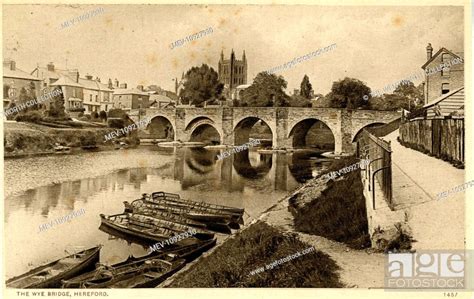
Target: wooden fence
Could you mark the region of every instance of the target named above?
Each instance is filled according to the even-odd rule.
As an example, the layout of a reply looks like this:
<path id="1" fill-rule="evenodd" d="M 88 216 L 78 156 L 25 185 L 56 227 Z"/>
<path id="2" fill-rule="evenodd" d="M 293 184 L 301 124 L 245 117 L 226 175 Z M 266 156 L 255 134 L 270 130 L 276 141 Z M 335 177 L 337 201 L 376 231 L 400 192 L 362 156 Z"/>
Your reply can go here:
<path id="1" fill-rule="evenodd" d="M 457 166 L 464 165 L 465 160 L 464 153 L 465 140 L 464 135 L 464 118 L 454 118 L 446 119 L 415 119 L 402 124 L 400 127 L 400 139 L 401 143 L 409 147 L 432 155 L 436 157 L 450 162 Z"/>

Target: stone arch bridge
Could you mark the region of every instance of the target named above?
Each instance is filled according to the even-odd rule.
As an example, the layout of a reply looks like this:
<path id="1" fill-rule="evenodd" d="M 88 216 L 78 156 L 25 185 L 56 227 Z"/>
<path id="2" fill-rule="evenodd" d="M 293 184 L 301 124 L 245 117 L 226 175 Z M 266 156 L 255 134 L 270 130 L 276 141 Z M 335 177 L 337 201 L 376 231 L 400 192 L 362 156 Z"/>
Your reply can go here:
<path id="1" fill-rule="evenodd" d="M 214 108 L 180 107 L 178 108 L 151 108 L 131 111 L 130 116 L 135 122 L 145 118 L 160 119 L 172 127 L 175 141 L 189 141 L 194 132 L 205 126 L 212 126 L 219 134 L 220 144 L 239 145 L 248 142 L 250 130 L 256 122 L 262 121 L 270 128 L 272 135 L 272 145 L 274 149 L 290 148 L 297 147 L 299 141 L 304 138 L 307 132 L 316 121 L 321 121 L 330 129 L 334 137 L 335 153 L 348 153 L 353 151 L 353 142 L 357 134 L 364 128 L 376 124 L 385 124 L 400 117 L 400 113 L 395 111 L 353 110 L 335 108 L 304 108 L 282 107 L 218 107 Z"/>

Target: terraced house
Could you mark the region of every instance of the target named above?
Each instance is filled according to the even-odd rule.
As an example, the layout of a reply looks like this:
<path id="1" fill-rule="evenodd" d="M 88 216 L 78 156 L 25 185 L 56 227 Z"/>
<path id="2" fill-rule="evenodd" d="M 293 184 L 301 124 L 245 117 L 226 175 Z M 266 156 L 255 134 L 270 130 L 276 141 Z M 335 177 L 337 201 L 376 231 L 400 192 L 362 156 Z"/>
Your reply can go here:
<path id="1" fill-rule="evenodd" d="M 55 86 L 61 88 L 64 96 L 66 110 L 71 116 L 76 116 L 81 112 L 89 115 L 95 112 L 103 111 L 108 112 L 112 106 L 112 98 L 113 88 L 110 78 L 108 84 L 104 84 L 100 82 L 100 78 L 93 79 L 91 75 L 86 75 L 85 78 L 81 78 L 77 69 L 57 69 L 51 61 L 45 68 L 39 66 L 32 71 L 31 75 L 42 81 L 42 87 Z"/>
<path id="2" fill-rule="evenodd" d="M 18 103 L 21 94 L 29 95 L 30 97 L 37 98 L 39 94 L 41 86 L 41 80 L 20 69 L 16 68 L 16 62 L 13 60 L 7 59 L 3 61 L 3 105 L 4 109 L 8 107 L 11 103 Z"/>

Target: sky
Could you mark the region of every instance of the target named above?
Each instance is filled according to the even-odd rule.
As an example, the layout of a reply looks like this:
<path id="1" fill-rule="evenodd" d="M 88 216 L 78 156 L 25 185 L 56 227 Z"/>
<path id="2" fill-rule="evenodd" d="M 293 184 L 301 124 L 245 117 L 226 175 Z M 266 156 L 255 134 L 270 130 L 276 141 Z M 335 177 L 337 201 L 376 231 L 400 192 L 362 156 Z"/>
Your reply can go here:
<path id="1" fill-rule="evenodd" d="M 130 87 L 155 84 L 163 88 L 174 91 L 174 79 L 190 68 L 205 63 L 217 70 L 221 49 L 228 59 L 233 48 L 239 60 L 245 50 L 248 63 L 248 84 L 259 73 L 335 43 L 335 49 L 297 64 L 291 68 L 277 73 L 283 76 L 288 83 L 287 94 L 299 86 L 304 75 L 308 75 L 316 93 L 327 94 L 330 90 L 333 82 L 350 76 L 364 82 L 374 91 L 419 71 L 426 60 L 426 45 L 431 42 L 435 53 L 439 48 L 444 47 L 455 52 L 463 52 L 464 35 L 463 24 L 463 7 L 447 6 L 403 7 L 377 6 L 373 7 L 278 5 L 269 6 L 255 5 L 52 5 L 3 5 L 3 57 L 15 60 L 18 68 L 30 72 L 38 65 L 43 66 L 50 62 L 61 68 L 78 68 L 82 78 L 87 74 L 100 77 L 102 82 L 117 79 Z M 205 35 L 191 43 L 172 49 L 169 44 L 212 26 L 212 33 Z M 101 13 L 65 28 L 60 27 L 64 22 L 101 7 Z"/>

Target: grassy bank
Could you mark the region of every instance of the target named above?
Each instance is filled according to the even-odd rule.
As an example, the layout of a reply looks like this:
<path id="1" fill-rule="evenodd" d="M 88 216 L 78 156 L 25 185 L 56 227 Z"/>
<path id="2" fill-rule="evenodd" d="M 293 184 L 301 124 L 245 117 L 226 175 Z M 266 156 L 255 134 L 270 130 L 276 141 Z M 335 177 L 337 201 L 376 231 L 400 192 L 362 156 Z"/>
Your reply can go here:
<path id="1" fill-rule="evenodd" d="M 297 194 L 290 199 L 290 209 L 295 219 L 294 223 L 296 230 L 307 233 L 322 236 L 336 241 L 345 243 L 352 248 L 359 249 L 370 246 L 370 237 L 368 234 L 368 229 L 367 216 L 363 191 L 360 175 L 360 171 L 356 170 L 342 175 L 336 180 L 331 180 L 327 181 L 326 186 L 321 192 L 314 195 L 309 192 Z M 348 157 L 343 159 L 337 160 L 319 177 L 321 185 L 325 181 L 320 177 L 326 173 L 339 170 L 345 167 L 360 162 L 354 157 Z M 308 197 L 308 194 L 313 197 L 309 199 L 305 198 L 306 204 L 300 204 L 301 197 Z"/>
<path id="2" fill-rule="evenodd" d="M 308 245 L 300 241 L 293 235 L 287 235 L 262 222 L 258 222 L 242 232 L 234 238 L 229 239 L 209 256 L 203 258 L 188 271 L 175 279 L 169 287 L 284 287 L 307 287 L 330 288 L 343 287 L 336 272 L 339 268 L 328 255 L 316 250 L 254 275 L 249 274 L 254 270 L 281 259 L 307 249 Z"/>
<path id="3" fill-rule="evenodd" d="M 5 154 L 10 155 L 29 153 L 37 153 L 53 151 L 55 143 L 74 148 L 86 146 L 99 146 L 104 145 L 105 135 L 113 129 L 107 128 L 53 128 L 37 124 L 16 122 L 4 122 L 4 144 Z"/>

